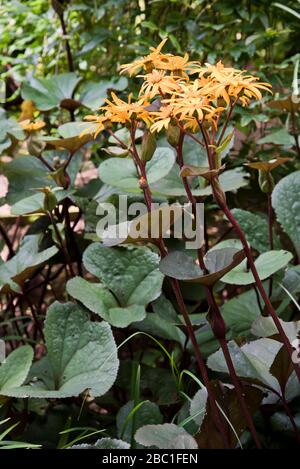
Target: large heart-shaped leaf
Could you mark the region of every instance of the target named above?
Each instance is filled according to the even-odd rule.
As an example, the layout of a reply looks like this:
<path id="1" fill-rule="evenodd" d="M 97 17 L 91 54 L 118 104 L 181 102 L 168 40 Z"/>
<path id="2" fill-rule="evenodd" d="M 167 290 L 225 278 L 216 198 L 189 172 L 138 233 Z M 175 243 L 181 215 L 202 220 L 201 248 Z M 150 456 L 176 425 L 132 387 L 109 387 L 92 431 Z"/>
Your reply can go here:
<path id="1" fill-rule="evenodd" d="M 90 310 L 98 315 L 103 319 L 113 326 L 122 328 L 127 326 L 136 321 L 140 321 L 145 318 L 146 315 L 145 306 L 136 304 L 120 307 L 114 295 L 106 288 L 101 284 L 88 282 L 88 281 L 80 277 L 74 277 L 67 282 L 67 290 L 70 295 L 82 303 Z"/>
<path id="2" fill-rule="evenodd" d="M 52 257 L 58 252 L 58 248 L 55 246 L 50 247 L 40 252 L 39 249 L 40 235 L 29 235 L 24 237 L 23 241 L 17 253 L 10 259 L 6 262 L 0 265 L 0 291 L 7 292 L 11 290 L 18 292 L 21 292 L 21 286 L 28 277 L 33 272 L 41 265 Z"/>
<path id="3" fill-rule="evenodd" d="M 4 165 L 3 172 L 9 181 L 9 185 L 8 192 L 6 196 L 7 203 L 11 205 L 25 198 L 33 195 L 33 189 L 48 186 L 53 186 L 55 182 L 48 178 L 48 172 L 43 163 L 39 161 L 36 157 L 30 156 L 25 157 L 19 157 L 15 158 L 9 163 Z"/>
<path id="4" fill-rule="evenodd" d="M 55 75 L 48 78 L 40 79 L 32 78 L 30 83 L 23 83 L 21 92 L 24 99 L 33 101 L 38 109 L 42 111 L 48 111 L 56 107 L 59 107 L 64 100 L 67 100 L 72 98 L 74 91 L 81 79 L 74 73 L 64 73 L 66 74 Z"/>
<path id="5" fill-rule="evenodd" d="M 270 246 L 269 239 L 268 223 L 267 218 L 265 218 L 261 215 L 244 210 L 240 209 L 233 209 L 232 213 L 245 233 L 247 240 L 251 247 L 262 253 L 269 250 Z M 275 244 L 275 248 L 280 248 L 280 242 L 273 232 L 273 237 Z"/>
<path id="6" fill-rule="evenodd" d="M 116 158 L 110 158 L 99 165 L 99 176 L 102 181 L 112 186 L 117 187 L 130 192 L 140 192 L 139 182 L 135 165 L 132 159 Z M 175 158 L 173 150 L 166 147 L 157 148 L 151 160 L 146 165 L 147 176 L 149 184 L 153 184 L 168 174 L 174 164 Z"/>
<path id="7" fill-rule="evenodd" d="M 136 248 L 132 249 L 118 248 L 108 248 L 98 243 L 93 243 L 84 251 L 83 260 L 85 266 L 89 272 L 101 279 L 101 282 L 117 296 L 121 306 L 125 306 L 129 304 L 134 304 L 145 305 L 157 298 L 161 291 L 163 276 L 158 270 L 159 256 L 147 248 Z"/>
<path id="8" fill-rule="evenodd" d="M 69 449 L 101 449 L 99 450 L 108 449 L 129 449 L 130 445 L 126 442 L 121 440 L 109 438 L 108 437 L 106 438 L 102 438 L 98 440 L 93 444 L 89 444 L 85 443 L 71 446 Z"/>
<path id="9" fill-rule="evenodd" d="M 283 268 L 287 266 L 287 265 L 293 257 L 293 256 L 290 252 L 282 250 L 277 251 L 269 251 L 262 254 L 256 259 L 255 264 L 258 273 L 261 280 L 263 280 L 269 277 L 276 272 Z M 222 281 L 229 284 L 242 285 L 247 285 L 255 282 L 252 272 L 248 269 L 246 260 L 245 260 L 232 270 L 225 275 L 222 279 Z"/>
<path id="10" fill-rule="evenodd" d="M 183 428 L 176 425 L 166 423 L 161 425 L 146 425 L 142 427 L 136 432 L 135 436 L 135 440 L 140 444 L 147 447 L 154 446 L 160 449 L 197 449 L 198 446 L 194 438 Z"/>
<path id="11" fill-rule="evenodd" d="M 36 368 L 31 371 L 32 384 L 6 390 L 4 394 L 19 397 L 32 397 L 59 398 L 76 396 L 88 389 L 93 396 L 100 396 L 106 393 L 114 383 L 118 369 L 117 348 L 110 327 L 106 322 L 96 323 L 90 321 L 87 312 L 82 308 L 72 303 L 62 304 L 55 301 L 48 310 L 44 328 L 45 338 L 48 353 L 46 357 L 38 362 Z"/>
<path id="12" fill-rule="evenodd" d="M 233 248 L 225 248 L 221 249 L 215 249 L 208 252 L 204 259 L 205 265 L 209 273 L 205 274 L 196 263 L 192 257 L 181 251 L 175 251 L 169 254 L 161 260 L 159 269 L 167 276 L 180 280 L 200 283 L 206 285 L 213 285 L 228 272 L 240 263 L 241 263 L 245 256 L 244 252 L 241 250 Z"/>
<path id="13" fill-rule="evenodd" d="M 33 349 L 28 345 L 22 346 L 13 351 L 0 366 L 0 395 L 10 391 L 9 390 L 20 386 L 23 384 L 27 376 L 32 363 L 33 357 Z"/>
<path id="14" fill-rule="evenodd" d="M 80 96 L 79 100 L 83 105 L 92 110 L 97 110 L 100 106 L 104 104 L 104 99 L 107 98 L 107 94 L 109 90 L 113 90 L 120 91 L 124 90 L 127 86 L 128 82 L 127 78 L 122 77 L 115 81 L 109 80 L 103 80 L 99 82 L 93 82 L 89 81 L 80 86 Z"/>
<path id="15" fill-rule="evenodd" d="M 151 186 L 152 192 L 158 195 L 173 196 L 185 196 L 186 194 L 179 172 L 177 165 L 174 165 L 170 172 L 161 180 Z M 240 168 L 235 168 L 223 172 L 219 177 L 222 188 L 224 192 L 232 191 L 236 192 L 239 188 L 247 186 L 248 182 L 247 177 L 247 173 Z M 197 188 L 192 187 L 192 191 L 195 196 L 208 196 L 212 194 L 211 186 L 201 188 Z"/>
<path id="16" fill-rule="evenodd" d="M 233 341 L 228 342 L 228 346 L 230 353 L 237 375 L 241 377 L 250 379 L 256 382 L 262 383 L 275 389 L 279 388 L 277 381 L 271 374 L 269 370 L 279 350 L 283 345 L 279 342 L 271 339 L 263 338 L 251 342 L 240 347 Z M 220 349 L 208 358 L 207 364 L 212 370 L 224 373 L 228 373 L 227 365 L 223 354 Z"/>
<path id="17" fill-rule="evenodd" d="M 300 171 L 297 171 L 280 180 L 278 184 L 275 187 L 272 196 L 272 202 L 277 218 L 284 230 L 289 236 L 293 242 L 299 256 L 300 256 L 300 201 L 299 197 L 300 187 Z"/>
<path id="18" fill-rule="evenodd" d="M 102 283 L 91 283 L 79 277 L 75 277 L 68 282 L 67 289 L 70 294 L 92 311 L 115 327 L 126 327 L 131 323 L 143 320 L 146 316 L 145 306 L 160 295 L 163 277 L 158 268 L 159 257 L 146 248 L 139 248 L 131 250 L 108 248 L 97 242 L 88 247 L 84 254 L 83 260 L 86 269 L 101 279 Z"/>

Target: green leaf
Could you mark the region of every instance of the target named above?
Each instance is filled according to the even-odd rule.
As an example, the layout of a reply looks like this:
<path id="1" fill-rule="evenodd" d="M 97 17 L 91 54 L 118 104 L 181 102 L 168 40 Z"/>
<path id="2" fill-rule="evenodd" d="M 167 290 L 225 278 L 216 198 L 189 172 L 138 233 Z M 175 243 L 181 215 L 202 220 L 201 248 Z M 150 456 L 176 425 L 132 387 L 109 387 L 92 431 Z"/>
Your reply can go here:
<path id="1" fill-rule="evenodd" d="M 0 366 L 0 395 L 7 392 L 11 389 L 22 385 L 27 377 L 33 358 L 33 350 L 30 345 L 26 345 L 18 348 L 12 352 Z"/>
<path id="2" fill-rule="evenodd" d="M 247 240 L 251 247 L 255 249 L 260 252 L 264 252 L 269 250 L 270 246 L 269 242 L 268 223 L 268 219 L 260 215 L 241 209 L 233 209 L 232 213 L 244 232 L 246 236 Z M 276 236 L 274 236 L 275 247 L 280 249 L 280 242 Z"/>
<path id="3" fill-rule="evenodd" d="M 208 394 L 206 389 L 204 388 L 199 390 L 198 390 L 191 401 L 190 406 L 190 415 L 193 416 L 193 419 L 199 428 L 200 428 L 205 416 L 206 412 L 206 406 Z"/>
<path id="4" fill-rule="evenodd" d="M 262 144 L 283 145 L 288 147 L 292 147 L 294 143 L 294 139 L 293 138 L 284 127 L 283 129 L 277 130 L 272 132 L 264 137 L 259 139 L 256 144 L 262 145 Z"/>
<path id="5" fill-rule="evenodd" d="M 91 283 L 80 277 L 76 277 L 69 280 L 67 284 L 67 290 L 69 294 L 80 302 L 91 311 L 99 315 L 103 319 L 113 326 L 122 328 L 127 326 L 136 321 L 140 321 L 145 318 L 146 314 L 144 306 L 140 305 L 129 305 L 126 307 L 120 307 L 116 299 L 110 291 L 101 284 Z"/>
<path id="6" fill-rule="evenodd" d="M 31 384 L 6 391 L 6 395 L 21 397 L 59 398 L 76 396 L 87 390 L 94 396 L 101 396 L 109 390 L 115 381 L 118 369 L 117 348 L 109 325 L 104 322 L 99 323 L 91 322 L 86 311 L 82 308 L 72 303 L 62 304 L 55 301 L 48 310 L 44 329 L 46 346 L 48 353 L 45 359 L 39 361 L 35 369 L 36 375 L 32 371 L 30 376 L 35 378 Z"/>
<path id="7" fill-rule="evenodd" d="M 182 183 L 177 165 L 176 164 L 166 176 L 158 182 L 152 185 L 151 188 L 154 194 L 158 195 L 173 196 L 185 196 L 186 193 Z M 240 168 L 236 168 L 225 171 L 221 174 L 219 178 L 222 188 L 224 192 L 232 191 L 236 191 L 240 188 L 248 185 L 247 173 Z M 211 185 L 203 188 L 192 188 L 192 191 L 195 196 L 208 196 L 212 194 Z"/>
<path id="8" fill-rule="evenodd" d="M 97 110 L 100 106 L 104 104 L 104 99 L 107 98 L 109 90 L 121 91 L 125 89 L 128 85 L 128 81 L 126 77 L 122 77 L 115 81 L 103 80 L 99 82 L 87 82 L 82 85 L 80 91 L 80 97 L 79 99 L 83 105 L 92 110 Z"/>
<path id="9" fill-rule="evenodd" d="M 110 158 L 99 165 L 99 176 L 102 181 L 108 184 L 130 192 L 140 192 L 139 183 L 136 167 L 132 159 L 116 158 Z M 174 152 L 170 148 L 164 147 L 158 147 L 156 150 L 151 160 L 146 165 L 146 171 L 149 184 L 153 184 L 168 174 L 174 164 L 175 158 Z"/>
<path id="10" fill-rule="evenodd" d="M 24 215 L 37 212 L 44 212 L 44 195 L 41 191 L 37 193 L 30 196 L 20 200 L 14 204 L 11 208 L 11 213 L 15 215 Z M 74 189 L 72 188 L 65 190 L 56 186 L 53 190 L 54 193 L 58 202 L 60 202 L 74 193 Z"/>
<path id="11" fill-rule="evenodd" d="M 138 429 L 146 424 L 161 424 L 163 421 L 163 417 L 157 404 L 147 401 L 139 407 L 135 414 L 135 428 Z M 129 420 L 125 430 L 124 434 L 122 434 L 124 429 L 124 424 L 127 417 L 134 408 L 134 401 L 129 401 L 119 409 L 116 421 L 118 436 L 126 441 L 131 442 L 132 426 L 132 419 Z"/>
<path id="12" fill-rule="evenodd" d="M 6 118 L 5 114 L 0 116 L 0 153 L 7 148 L 9 148 L 12 143 L 12 139 L 21 140 L 21 141 L 25 139 L 25 134 L 20 124 L 15 120 L 11 118 Z"/>
<path id="13" fill-rule="evenodd" d="M 236 296 L 225 302 L 223 306 L 221 307 L 222 315 L 228 327 L 232 332 L 233 336 L 242 336 L 246 337 L 250 336 L 250 332 L 251 326 L 253 322 L 256 318 L 260 316 L 260 309 L 258 304 L 256 295 L 255 291 L 252 289 L 241 294 Z"/>
<path id="14" fill-rule="evenodd" d="M 161 318 L 168 321 L 172 323 L 177 323 L 178 321 L 178 317 L 173 305 L 172 305 L 171 301 L 166 298 L 164 294 L 163 294 L 153 302 L 152 303 L 152 307 L 154 312 L 158 314 Z"/>
<path id="15" fill-rule="evenodd" d="M 256 259 L 255 264 L 259 276 L 261 280 L 263 280 L 271 276 L 271 275 L 287 266 L 287 265 L 293 257 L 291 253 L 287 251 L 282 250 L 274 251 L 269 251 L 262 254 Z M 245 260 L 232 270 L 225 275 L 221 280 L 225 283 L 239 285 L 248 285 L 255 282 L 252 272 L 247 268 L 247 260 Z"/>
<path id="16" fill-rule="evenodd" d="M 300 184 L 300 171 L 297 171 L 281 179 L 275 187 L 272 196 L 272 202 L 277 218 L 284 230 L 289 236 L 293 242 L 299 256 L 300 256 L 300 202 L 299 198 Z"/>
<path id="17" fill-rule="evenodd" d="M 83 134 L 85 135 L 71 137 L 67 138 L 61 138 L 61 139 L 50 136 L 48 137 L 44 137 L 43 140 L 47 144 L 56 148 L 60 148 L 68 150 L 70 152 L 74 153 L 77 151 L 89 141 L 93 138 L 91 134 Z"/>
<path id="18" fill-rule="evenodd" d="M 61 125 L 57 129 L 60 136 L 65 139 L 76 137 L 77 137 L 81 134 L 88 129 L 92 129 L 96 128 L 96 124 L 92 123 L 94 122 L 88 122 L 77 121 L 73 122 L 68 122 Z"/>
<path id="19" fill-rule="evenodd" d="M 252 325 L 251 330 L 252 334 L 258 337 L 269 337 L 278 334 L 278 330 L 272 318 L 268 317 L 259 316 L 255 320 Z M 300 329 L 300 321 L 284 321 L 279 318 L 282 327 L 286 335 L 291 343 L 297 339 Z"/>
<path id="20" fill-rule="evenodd" d="M 209 272 L 205 275 L 192 257 L 181 251 L 173 251 L 162 259 L 159 267 L 162 273 L 172 278 L 187 281 L 200 283 L 206 285 L 213 285 L 228 272 L 240 263 L 244 259 L 245 255 L 243 251 L 233 248 L 225 248 L 221 249 L 215 249 L 208 252 L 204 259 L 205 266 Z"/>
<path id="21" fill-rule="evenodd" d="M 170 321 L 165 319 L 160 315 L 156 313 L 147 313 L 146 318 L 142 321 L 133 325 L 137 328 L 137 329 L 148 333 L 151 335 L 157 336 L 169 340 L 173 340 L 180 343 L 183 347 L 186 337 L 184 333 Z"/>
<path id="22" fill-rule="evenodd" d="M 42 111 L 48 111 L 56 107 L 59 107 L 61 103 L 64 99 L 71 99 L 75 89 L 81 79 L 74 73 L 67 73 L 59 75 L 55 75 L 48 78 L 41 79 L 31 78 L 30 84 L 26 83 L 23 83 L 21 92 L 23 99 L 33 101 L 38 109 Z"/>
<path id="23" fill-rule="evenodd" d="M 121 306 L 132 305 L 145 305 L 157 298 L 160 294 L 163 279 L 163 275 L 159 272 L 158 267 L 159 259 L 158 255 L 152 252 L 147 248 L 136 248 L 132 249 L 116 248 L 108 248 L 98 243 L 93 243 L 84 251 L 83 260 L 86 269 L 94 275 L 101 279 L 102 283 L 115 294 L 118 299 Z"/>
<path id="24" fill-rule="evenodd" d="M 146 425 L 142 427 L 136 432 L 135 436 L 135 440 L 140 444 L 147 447 L 154 446 L 160 449 L 197 449 L 198 446 L 194 438 L 182 428 L 177 426 L 173 424 L 166 423 L 161 425 Z"/>
<path id="25" fill-rule="evenodd" d="M 12 290 L 17 292 L 21 291 L 20 287 L 29 276 L 41 265 L 52 257 L 58 252 L 58 248 L 55 246 L 50 247 L 40 252 L 39 252 L 40 235 L 26 235 L 17 253 L 11 259 L 0 265 L 0 289 L 3 293 Z"/>
<path id="26" fill-rule="evenodd" d="M 7 203 L 11 205 L 27 197 L 34 195 L 33 190 L 34 188 L 38 188 L 46 186 L 53 186 L 55 183 L 48 178 L 48 170 L 36 157 L 30 156 L 14 158 L 10 163 L 3 165 L 3 172 L 9 181 L 9 185 L 8 192 L 6 196 Z"/>
<path id="27" fill-rule="evenodd" d="M 129 449 L 130 445 L 126 442 L 121 440 L 109 438 L 102 438 L 98 440 L 93 444 L 84 444 L 86 443 L 71 446 L 69 449 L 102 449 L 100 450 L 107 449 Z"/>
<path id="28" fill-rule="evenodd" d="M 237 375 L 241 377 L 250 379 L 256 382 L 262 383 L 277 389 L 278 387 L 278 382 L 271 374 L 269 370 L 279 350 L 283 345 L 279 342 L 271 339 L 263 338 L 251 342 L 240 347 L 235 342 L 231 341 L 228 344 L 229 350 Z M 208 367 L 217 372 L 228 373 L 227 365 L 223 354 L 221 350 L 219 350 L 209 357 L 207 363 Z"/>

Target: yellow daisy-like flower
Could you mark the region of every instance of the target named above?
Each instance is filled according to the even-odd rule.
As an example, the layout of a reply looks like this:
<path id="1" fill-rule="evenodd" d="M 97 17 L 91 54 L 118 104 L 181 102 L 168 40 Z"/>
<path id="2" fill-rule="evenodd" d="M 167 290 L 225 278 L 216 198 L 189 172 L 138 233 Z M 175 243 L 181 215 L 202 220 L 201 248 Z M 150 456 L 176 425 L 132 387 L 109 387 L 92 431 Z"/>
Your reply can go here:
<path id="1" fill-rule="evenodd" d="M 128 72 L 130 76 L 135 75 L 139 70 L 143 68 L 147 72 L 151 72 L 155 68 L 159 61 L 162 56 L 161 51 L 165 43 L 167 42 L 168 38 L 166 38 L 155 48 L 150 48 L 151 53 L 138 59 L 131 63 L 121 65 L 120 69 L 120 73 L 124 73 Z"/>
<path id="2" fill-rule="evenodd" d="M 248 105 L 252 98 L 259 100 L 263 98 L 260 90 L 268 91 L 270 92 L 271 85 L 264 82 L 258 82 L 259 78 L 251 75 L 247 75 L 245 71 L 235 69 L 231 67 L 225 67 L 223 63 L 220 61 L 215 65 L 207 64 L 199 69 L 199 77 L 205 77 L 211 79 L 211 87 L 216 97 L 223 98 L 227 105 L 229 105 L 232 97 L 233 98 L 240 101 L 242 105 Z"/>
<path id="3" fill-rule="evenodd" d="M 179 75 L 180 74 L 188 80 L 188 76 L 184 71 L 193 70 L 195 66 L 201 65 L 196 61 L 189 61 L 189 56 L 187 53 L 183 56 L 176 56 L 171 54 L 167 54 L 160 57 L 157 61 L 157 68 L 171 72 L 171 74 L 175 74 Z"/>
<path id="4" fill-rule="evenodd" d="M 173 108 L 173 106 L 169 105 L 163 105 L 158 112 L 154 111 L 150 113 L 154 118 L 154 124 L 152 124 L 150 128 L 151 132 L 160 132 L 164 127 L 167 131 L 169 125 L 171 121 L 174 117 Z"/>
<path id="5" fill-rule="evenodd" d="M 213 107 L 211 103 L 211 99 L 207 95 L 212 92 L 208 89 L 203 92 L 203 88 L 199 87 L 197 80 L 192 84 L 182 84 L 179 92 L 175 92 L 172 98 L 163 101 L 170 104 L 174 107 L 173 108 L 174 115 L 179 117 L 181 120 L 187 118 L 195 118 L 201 121 L 204 119 L 205 114 L 212 115 L 223 110 L 223 108 L 217 108 Z"/>
<path id="6" fill-rule="evenodd" d="M 132 93 L 128 97 L 128 102 L 123 101 L 119 98 L 113 92 L 111 93 L 112 101 L 105 99 L 106 105 L 100 108 L 105 114 L 105 119 L 111 121 L 109 122 L 121 123 L 125 124 L 130 122 L 133 118 L 144 121 L 148 125 L 152 123 L 149 112 L 145 107 L 150 104 L 144 97 L 135 102 L 132 102 Z"/>
<path id="7" fill-rule="evenodd" d="M 140 90 L 140 95 L 145 95 L 151 99 L 158 95 L 172 94 L 174 91 L 180 89 L 178 84 L 173 77 L 166 75 L 166 71 L 158 70 L 154 69 L 151 73 L 144 75 L 137 75 L 144 78 L 144 82 Z"/>
<path id="8" fill-rule="evenodd" d="M 41 120 L 36 120 L 38 121 L 33 122 L 29 120 L 23 120 L 25 121 L 21 121 L 20 124 L 23 129 L 24 130 L 28 132 L 34 132 L 40 130 L 46 126 L 45 122 Z"/>

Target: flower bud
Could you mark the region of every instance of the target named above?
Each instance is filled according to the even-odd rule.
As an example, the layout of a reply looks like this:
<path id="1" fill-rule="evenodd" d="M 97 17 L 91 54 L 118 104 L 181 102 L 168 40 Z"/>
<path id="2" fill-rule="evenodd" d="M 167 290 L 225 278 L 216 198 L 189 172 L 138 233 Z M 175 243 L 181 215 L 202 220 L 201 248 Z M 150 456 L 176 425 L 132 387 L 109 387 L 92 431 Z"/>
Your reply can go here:
<path id="1" fill-rule="evenodd" d="M 34 136 L 34 132 L 33 134 L 31 134 L 27 142 L 27 149 L 29 153 L 29 154 L 34 156 L 39 157 L 41 153 L 44 149 L 46 144 Z"/>
<path id="2" fill-rule="evenodd" d="M 178 126 L 171 123 L 170 123 L 167 130 L 166 134 L 168 143 L 173 147 L 176 148 L 178 144 L 180 136 L 180 130 Z"/>
<path id="3" fill-rule="evenodd" d="M 44 189 L 43 187 L 44 199 L 44 203 L 43 203 L 45 211 L 50 212 L 55 208 L 58 202 L 56 197 L 49 187 L 45 187 Z"/>
<path id="4" fill-rule="evenodd" d="M 270 171 L 259 170 L 259 179 L 258 177 L 259 186 L 262 192 L 265 193 L 269 194 L 272 193 L 273 190 L 275 185 L 273 177 Z"/>
<path id="5" fill-rule="evenodd" d="M 145 131 L 143 135 L 141 149 L 141 160 L 144 162 L 150 161 L 156 149 L 157 145 L 155 135 L 148 130 L 145 130 Z"/>
<path id="6" fill-rule="evenodd" d="M 63 165 L 57 169 L 57 170 L 50 173 L 50 177 L 55 181 L 57 185 L 67 190 L 70 185 L 70 178 Z"/>
<path id="7" fill-rule="evenodd" d="M 139 180 L 139 187 L 142 189 L 146 189 L 148 186 L 147 179 L 146 181 L 145 177 L 142 176 Z"/>

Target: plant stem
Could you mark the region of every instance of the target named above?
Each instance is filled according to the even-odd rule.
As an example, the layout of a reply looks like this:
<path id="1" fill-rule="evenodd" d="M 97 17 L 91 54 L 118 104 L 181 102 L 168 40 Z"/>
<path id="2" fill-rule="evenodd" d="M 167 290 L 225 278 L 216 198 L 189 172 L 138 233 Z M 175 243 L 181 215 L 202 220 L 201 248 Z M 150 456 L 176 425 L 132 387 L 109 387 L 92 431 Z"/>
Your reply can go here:
<path id="1" fill-rule="evenodd" d="M 267 193 L 268 205 L 268 226 L 269 238 L 269 242 L 270 250 L 274 250 L 273 230 L 273 219 L 274 221 L 273 215 L 273 211 L 271 193 Z M 271 276 L 269 283 L 269 290 L 268 294 L 270 298 L 272 295 L 273 285 L 273 281 Z"/>
<path id="2" fill-rule="evenodd" d="M 287 336 L 286 335 L 274 308 L 273 307 L 269 298 L 265 291 L 261 280 L 259 276 L 253 259 L 252 254 L 245 236 L 241 228 L 231 212 L 227 204 L 225 195 L 222 190 L 220 185 L 218 176 L 214 176 L 211 181 L 212 190 L 215 201 L 231 223 L 242 243 L 248 262 L 250 268 L 256 283 L 258 289 L 263 299 L 267 309 L 273 320 L 276 326 L 280 336 L 289 354 L 299 381 L 300 383 L 300 368 L 292 359 L 293 349 Z M 199 123 L 204 139 L 207 152 L 210 169 L 214 169 L 214 155 L 211 149 L 209 138 L 204 128 L 202 128 L 201 123 Z M 230 111 L 232 114 L 233 105 Z"/>
<path id="3" fill-rule="evenodd" d="M 247 242 L 244 234 L 238 223 L 235 219 L 230 210 L 226 204 L 221 205 L 215 196 L 216 201 L 220 206 L 226 216 L 233 226 L 236 232 L 242 243 L 250 268 L 255 280 L 257 287 L 269 313 L 271 316 L 276 326 L 282 340 L 288 352 L 298 378 L 300 383 L 300 369 L 298 364 L 294 363 L 292 359 L 293 349 L 287 336 L 286 335 L 284 330 L 274 308 L 273 307 L 269 298 L 266 293 L 261 280 L 259 276 L 253 259 L 252 254 Z"/>
<path id="4" fill-rule="evenodd" d="M 5 243 L 6 244 L 9 251 L 9 257 L 13 257 L 15 253 L 11 242 L 4 227 L 3 227 L 1 223 L 0 224 L 0 233 L 2 236 Z"/>
<path id="5" fill-rule="evenodd" d="M 68 64 L 69 71 L 72 72 L 74 71 L 74 64 L 71 50 L 68 38 L 67 37 L 67 31 L 66 24 L 64 18 L 64 12 L 58 14 L 61 25 L 62 30 L 64 38 L 66 51 Z"/>
<path id="6" fill-rule="evenodd" d="M 204 360 L 200 351 L 192 324 L 189 317 L 189 314 L 186 308 L 178 280 L 170 278 L 171 285 L 174 292 L 179 309 L 184 319 L 195 356 L 203 381 L 207 390 L 209 401 L 212 409 L 216 424 L 221 436 L 225 447 L 229 448 L 227 429 L 220 412 L 212 389 L 210 383 Z M 148 211 L 150 212 L 152 208 L 152 194 L 147 181 L 147 176 L 144 163 L 141 161 L 135 145 L 135 127 L 133 123 L 131 129 L 132 151 L 133 158 L 141 177 L 145 178 L 146 186 L 143 188 L 144 196 Z M 167 254 L 167 250 L 163 240 L 159 239 L 157 243 L 162 257 L 163 257 Z"/>
<path id="7" fill-rule="evenodd" d="M 70 216 L 69 211 L 69 199 L 65 199 L 63 203 L 64 215 L 65 215 L 64 220 L 65 218 L 66 227 L 65 231 L 67 240 L 67 236 L 70 243 L 70 249 L 67 249 L 69 253 L 69 251 L 73 251 L 76 257 L 76 260 L 78 272 L 79 275 L 82 276 L 81 255 L 77 243 L 74 232 L 71 226 Z"/>
<path id="8" fill-rule="evenodd" d="M 212 322 L 211 320 L 212 329 L 219 342 L 221 346 L 222 350 L 229 372 L 231 378 L 234 385 L 237 396 L 241 406 L 242 410 L 255 443 L 258 449 L 261 449 L 261 445 L 259 440 L 257 434 L 253 421 L 251 414 L 248 408 L 245 400 L 240 382 L 235 370 L 234 365 L 232 361 L 226 338 L 226 325 L 219 308 L 215 300 L 212 289 L 208 289 L 210 294 L 209 295 L 209 303 L 212 309 L 211 313 L 212 315 Z"/>
<path id="9" fill-rule="evenodd" d="M 48 215 L 55 232 L 56 237 L 64 255 L 66 262 L 66 271 L 67 277 L 73 277 L 75 276 L 75 272 L 74 272 L 71 260 L 69 253 L 62 238 L 53 216 L 51 212 L 49 210 Z"/>
<path id="10" fill-rule="evenodd" d="M 215 301 L 212 289 L 213 288 L 205 287 L 207 300 L 210 308 L 210 323 L 215 336 L 219 342 L 223 352 L 231 378 L 233 383 L 243 412 L 256 445 L 259 450 L 261 447 L 251 415 L 247 407 L 238 378 L 235 371 L 234 367 L 227 344 L 226 337 L 226 325 L 221 313 L 219 307 Z M 187 178 L 182 177 L 182 179 L 188 199 L 193 207 L 195 218 L 196 216 L 196 200 L 189 186 Z M 184 134 L 181 132 L 177 148 L 177 160 L 181 169 L 184 165 L 182 149 L 183 147 Z M 199 247 L 197 250 L 199 264 L 204 273 L 208 273 L 205 264 L 202 249 Z"/>

